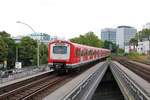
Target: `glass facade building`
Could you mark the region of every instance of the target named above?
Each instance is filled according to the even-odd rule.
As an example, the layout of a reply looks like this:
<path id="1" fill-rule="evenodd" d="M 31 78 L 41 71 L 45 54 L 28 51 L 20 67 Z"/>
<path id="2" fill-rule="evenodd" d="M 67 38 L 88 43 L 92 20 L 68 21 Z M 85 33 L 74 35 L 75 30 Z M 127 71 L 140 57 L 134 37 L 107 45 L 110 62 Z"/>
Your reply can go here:
<path id="1" fill-rule="evenodd" d="M 119 26 L 117 27 L 116 36 L 116 42 L 119 47 L 120 48 L 125 49 L 125 46 L 128 45 L 131 38 L 135 37 L 135 35 L 137 31 L 134 27 L 126 26 Z"/>
<path id="2" fill-rule="evenodd" d="M 104 28 L 106 29 L 102 29 L 101 32 L 101 39 L 104 41 L 109 41 L 116 44 L 116 29 L 108 28 Z"/>

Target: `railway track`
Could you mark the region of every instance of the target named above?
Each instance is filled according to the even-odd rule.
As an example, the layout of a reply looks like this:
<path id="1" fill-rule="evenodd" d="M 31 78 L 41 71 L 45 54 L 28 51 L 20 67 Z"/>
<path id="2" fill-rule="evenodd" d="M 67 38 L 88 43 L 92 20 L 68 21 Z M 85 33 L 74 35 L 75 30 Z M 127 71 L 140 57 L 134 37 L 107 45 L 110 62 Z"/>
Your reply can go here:
<path id="1" fill-rule="evenodd" d="M 147 81 L 150 82 L 150 68 L 149 68 L 142 66 L 139 65 L 134 63 L 129 62 L 127 59 L 123 58 L 115 58 L 113 59 L 119 62 L 119 63 L 126 67 L 140 76 Z"/>
<path id="2" fill-rule="evenodd" d="M 38 77 L 32 79 L 26 80 L 25 81 L 13 84 L 7 87 L 0 88 L 0 100 L 41 100 L 41 99 L 49 94 L 55 90 L 60 87 L 64 84 L 72 79 L 78 75 L 85 71 L 89 68 L 98 63 L 99 62 L 94 62 L 96 63 L 91 63 L 83 66 L 81 67 L 81 71 L 76 73 L 77 72 L 72 72 L 75 74 L 70 73 L 70 74 L 63 75 L 59 75 L 57 74 L 51 73 Z"/>
<path id="3" fill-rule="evenodd" d="M 10 91 L 4 93 L 0 95 L 0 100 L 27 100 L 35 98 L 35 94 L 36 95 L 46 90 L 46 89 L 50 89 L 55 85 L 59 83 L 61 83 L 61 81 L 65 81 L 64 80 L 69 78 L 70 76 L 67 75 L 63 76 L 59 76 L 55 74 L 55 75 L 48 76 L 36 81 L 30 82 L 30 83 L 17 88 Z M 38 98 L 39 100 L 39 97 Z"/>
<path id="4" fill-rule="evenodd" d="M 150 65 L 150 61 L 146 60 L 133 60 L 147 65 Z"/>
<path id="5" fill-rule="evenodd" d="M 8 92 L 15 89 L 30 83 L 32 82 L 40 79 L 48 76 L 54 73 L 52 72 L 48 72 L 43 74 L 27 79 L 16 83 L 14 83 L 10 85 L 5 86 L 0 88 L 0 95 L 6 92 Z"/>

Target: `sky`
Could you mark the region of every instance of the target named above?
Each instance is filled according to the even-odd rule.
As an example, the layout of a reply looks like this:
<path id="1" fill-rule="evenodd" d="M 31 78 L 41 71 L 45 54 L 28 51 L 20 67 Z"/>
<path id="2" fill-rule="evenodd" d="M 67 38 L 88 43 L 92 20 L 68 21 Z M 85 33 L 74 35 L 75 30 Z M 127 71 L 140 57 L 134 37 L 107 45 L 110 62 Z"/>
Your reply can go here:
<path id="1" fill-rule="evenodd" d="M 25 23 L 29 25 L 37 32 L 41 32 L 46 33 L 50 35 L 54 35 L 67 39 L 79 36 L 81 34 L 91 31 L 95 32 L 96 35 L 100 37 L 100 30 L 104 28 L 115 28 L 120 25 L 128 25 L 137 28 L 137 30 L 141 30 L 144 24 L 150 22 L 150 0 L 0 0 L 0 31 L 5 31 L 9 33 L 13 36 L 24 35 L 26 35 L 33 32 L 30 28 L 23 24 L 17 23 L 16 22 L 16 21 L 20 21 Z"/>

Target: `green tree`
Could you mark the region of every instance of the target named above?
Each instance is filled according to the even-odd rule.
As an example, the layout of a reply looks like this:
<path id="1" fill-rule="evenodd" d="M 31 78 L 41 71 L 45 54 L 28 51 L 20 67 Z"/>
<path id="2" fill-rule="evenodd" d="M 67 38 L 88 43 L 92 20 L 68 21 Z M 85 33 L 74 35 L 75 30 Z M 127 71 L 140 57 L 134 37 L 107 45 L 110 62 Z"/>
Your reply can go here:
<path id="1" fill-rule="evenodd" d="M 103 48 L 109 49 L 113 52 L 117 52 L 117 47 L 118 49 L 117 45 L 109 41 L 104 41 L 103 46 Z"/>
<path id="2" fill-rule="evenodd" d="M 1 43 L 1 47 L 5 47 L 2 49 L 5 49 L 1 51 L 0 54 L 1 55 L 0 60 L 2 61 L 6 61 L 7 63 L 7 69 L 12 68 L 14 66 L 15 60 L 15 51 L 14 47 L 15 49 L 15 44 L 14 40 L 10 37 L 10 34 L 4 31 L 0 32 Z"/>
<path id="3" fill-rule="evenodd" d="M 70 39 L 70 41 L 75 43 L 87 45 L 95 47 L 102 47 L 103 46 L 103 42 L 100 40 L 98 38 L 94 33 L 95 32 L 89 32 L 84 35 L 80 35 L 79 37 L 77 37 Z"/>
<path id="4" fill-rule="evenodd" d="M 40 45 L 40 51 L 39 49 L 40 53 L 40 64 L 47 64 L 48 52 L 48 50 L 47 45 L 46 45 L 42 43 Z"/>
<path id="5" fill-rule="evenodd" d="M 4 41 L 2 37 L 0 37 L 0 61 L 2 61 L 7 60 L 8 52 L 8 47 L 6 43 Z"/>
<path id="6" fill-rule="evenodd" d="M 150 55 L 150 29 L 143 29 L 137 33 L 136 38 L 138 37 L 139 40 L 147 39 L 149 42 L 149 57 Z"/>
<path id="7" fill-rule="evenodd" d="M 129 45 L 133 46 L 133 50 L 136 51 L 136 47 L 138 44 L 138 40 L 135 38 L 131 38 L 129 42 Z"/>
<path id="8" fill-rule="evenodd" d="M 37 48 L 36 50 L 37 46 L 37 42 L 29 37 L 23 37 L 21 40 L 18 50 L 19 52 L 19 57 L 18 58 L 21 63 L 22 61 L 23 66 L 27 66 L 34 65 L 37 63 L 37 55 L 36 57 L 37 53 Z"/>
<path id="9" fill-rule="evenodd" d="M 150 38 L 150 29 L 142 29 L 141 31 L 137 32 L 135 38 L 138 40 L 142 41 L 144 38 L 149 40 Z"/>
<path id="10" fill-rule="evenodd" d="M 140 32 L 142 33 L 142 38 L 148 38 L 146 39 L 150 40 L 150 29 L 144 29 Z"/>
<path id="11" fill-rule="evenodd" d="M 139 41 L 142 41 L 142 31 L 138 31 L 135 36 L 135 39 Z"/>
<path id="12" fill-rule="evenodd" d="M 143 37 L 148 39 L 149 43 L 149 57 L 150 55 L 150 29 L 144 29 L 142 30 L 143 36 Z"/>
<path id="13" fill-rule="evenodd" d="M 10 34 L 4 31 L 0 32 L 0 37 L 10 37 Z"/>
<path id="14" fill-rule="evenodd" d="M 4 42 L 7 44 L 8 51 L 6 52 L 8 52 L 7 59 L 7 65 L 10 65 L 8 66 L 6 67 L 8 68 L 13 68 L 15 64 L 15 57 L 16 51 L 15 53 L 16 44 L 14 40 L 12 38 L 8 37 L 3 37 Z"/>

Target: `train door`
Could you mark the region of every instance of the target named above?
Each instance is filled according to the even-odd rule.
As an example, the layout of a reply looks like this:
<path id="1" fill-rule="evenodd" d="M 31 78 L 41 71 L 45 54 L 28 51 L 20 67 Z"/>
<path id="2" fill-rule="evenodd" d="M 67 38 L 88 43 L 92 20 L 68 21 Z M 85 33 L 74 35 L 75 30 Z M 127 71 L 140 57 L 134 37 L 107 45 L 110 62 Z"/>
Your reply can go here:
<path id="1" fill-rule="evenodd" d="M 84 53 L 83 49 L 84 50 L 82 47 L 80 51 L 81 53 L 80 60 L 81 64 L 83 61 Z"/>

